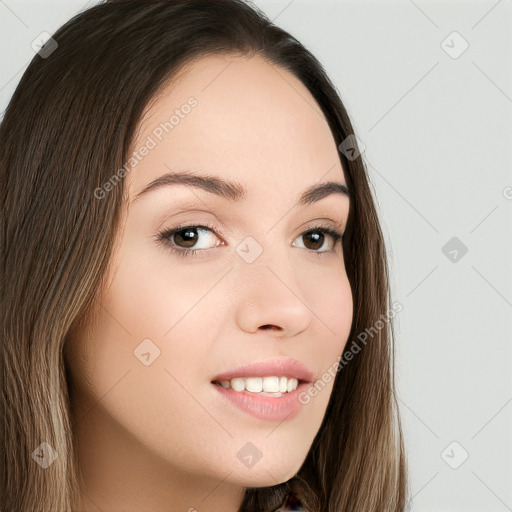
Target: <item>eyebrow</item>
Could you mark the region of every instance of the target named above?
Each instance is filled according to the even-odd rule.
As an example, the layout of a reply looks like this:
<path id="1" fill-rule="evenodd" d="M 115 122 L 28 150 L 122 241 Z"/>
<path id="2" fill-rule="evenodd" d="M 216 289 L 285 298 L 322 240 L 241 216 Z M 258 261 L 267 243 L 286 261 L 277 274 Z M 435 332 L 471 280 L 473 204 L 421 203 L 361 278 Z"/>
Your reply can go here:
<path id="1" fill-rule="evenodd" d="M 154 180 L 147 185 L 134 197 L 133 202 L 152 191 L 171 185 L 183 185 L 201 189 L 228 200 L 235 201 L 239 201 L 243 199 L 247 196 L 247 191 L 242 184 L 216 176 L 208 174 L 204 175 L 186 171 L 167 173 Z M 334 193 L 341 194 L 350 198 L 351 194 L 346 184 L 334 181 L 329 181 L 313 185 L 309 187 L 301 193 L 297 200 L 297 205 L 306 205 L 314 203 Z"/>

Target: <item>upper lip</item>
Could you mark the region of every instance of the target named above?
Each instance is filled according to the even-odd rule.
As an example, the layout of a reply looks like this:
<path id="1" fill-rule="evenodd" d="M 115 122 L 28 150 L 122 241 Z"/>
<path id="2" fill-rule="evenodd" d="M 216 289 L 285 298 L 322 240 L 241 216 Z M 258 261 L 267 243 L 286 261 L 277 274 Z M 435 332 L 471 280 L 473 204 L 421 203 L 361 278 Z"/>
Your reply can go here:
<path id="1" fill-rule="evenodd" d="M 271 359 L 259 362 L 255 362 L 243 365 L 229 371 L 223 373 L 216 376 L 212 381 L 227 381 L 237 377 L 254 377 L 277 376 L 285 376 L 289 378 L 294 378 L 304 382 L 312 382 L 314 378 L 313 373 L 302 363 L 297 360 L 288 358 L 286 359 Z"/>

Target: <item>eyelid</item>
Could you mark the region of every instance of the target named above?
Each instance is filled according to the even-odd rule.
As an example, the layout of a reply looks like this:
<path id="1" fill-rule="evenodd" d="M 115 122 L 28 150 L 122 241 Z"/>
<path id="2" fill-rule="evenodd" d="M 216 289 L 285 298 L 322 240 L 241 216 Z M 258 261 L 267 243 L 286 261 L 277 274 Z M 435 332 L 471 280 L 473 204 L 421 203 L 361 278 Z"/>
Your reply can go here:
<path id="1" fill-rule="evenodd" d="M 319 223 L 330 225 L 335 229 L 339 231 L 344 231 L 345 227 L 343 222 L 338 220 L 334 220 L 328 216 L 323 217 L 317 217 L 311 220 L 306 223 L 307 226 L 318 227 Z"/>
<path id="2" fill-rule="evenodd" d="M 157 229 L 158 230 L 173 218 L 179 215 L 180 216 L 185 215 L 188 217 L 197 215 L 202 218 L 205 214 L 209 217 L 214 217 L 216 225 L 215 227 L 208 221 L 200 221 L 193 223 L 184 222 L 178 224 L 172 229 L 176 229 L 178 227 L 185 228 L 189 226 L 201 226 L 208 227 L 225 237 L 227 233 L 233 234 L 233 229 L 218 216 L 214 214 L 210 209 L 198 207 L 196 201 L 192 201 L 189 203 L 180 203 L 180 207 L 173 211 L 172 217 L 166 216 L 159 225 Z"/>

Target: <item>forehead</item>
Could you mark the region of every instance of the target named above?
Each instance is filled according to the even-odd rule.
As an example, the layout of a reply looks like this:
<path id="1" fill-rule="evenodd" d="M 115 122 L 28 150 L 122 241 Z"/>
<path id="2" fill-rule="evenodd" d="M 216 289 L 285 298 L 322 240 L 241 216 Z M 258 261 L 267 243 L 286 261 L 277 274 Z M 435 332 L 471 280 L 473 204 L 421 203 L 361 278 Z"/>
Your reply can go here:
<path id="1" fill-rule="evenodd" d="M 291 194 L 321 180 L 345 181 L 336 146 L 326 119 L 309 91 L 292 73 L 267 61 L 261 57 L 209 56 L 190 62 L 175 80 L 166 85 L 150 103 L 140 122 L 138 133 L 132 145 L 134 152 L 144 146 L 151 147 L 137 162 L 136 172 L 127 173 L 131 198 L 148 183 L 172 169 L 212 173 L 244 184 L 248 190 L 257 189 Z"/>

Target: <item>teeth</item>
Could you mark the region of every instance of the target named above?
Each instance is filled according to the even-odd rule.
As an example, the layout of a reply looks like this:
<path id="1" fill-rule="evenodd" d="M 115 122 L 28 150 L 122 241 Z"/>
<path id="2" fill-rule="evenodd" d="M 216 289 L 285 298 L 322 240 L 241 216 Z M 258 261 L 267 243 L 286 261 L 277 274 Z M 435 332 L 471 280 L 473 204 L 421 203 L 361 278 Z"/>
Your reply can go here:
<path id="1" fill-rule="evenodd" d="M 230 386 L 236 391 L 243 391 L 245 388 L 245 382 L 243 378 L 233 378 L 229 383 Z"/>
<path id="2" fill-rule="evenodd" d="M 225 388 L 231 388 L 236 391 L 240 392 L 245 390 L 254 393 L 260 393 L 265 395 L 267 393 L 275 393 L 280 395 L 281 393 L 290 392 L 296 389 L 298 385 L 298 379 L 294 378 L 288 378 L 284 376 L 269 376 L 267 377 L 258 377 L 234 378 L 229 381 L 220 381 L 220 385 Z"/>
<path id="3" fill-rule="evenodd" d="M 263 391 L 263 379 L 259 377 L 253 377 L 251 378 L 246 378 L 245 381 L 245 389 L 248 391 L 256 393 Z"/>
<path id="4" fill-rule="evenodd" d="M 272 376 L 270 377 L 264 377 L 262 380 L 262 390 L 265 392 L 270 392 L 274 393 L 279 392 L 279 377 Z"/>

